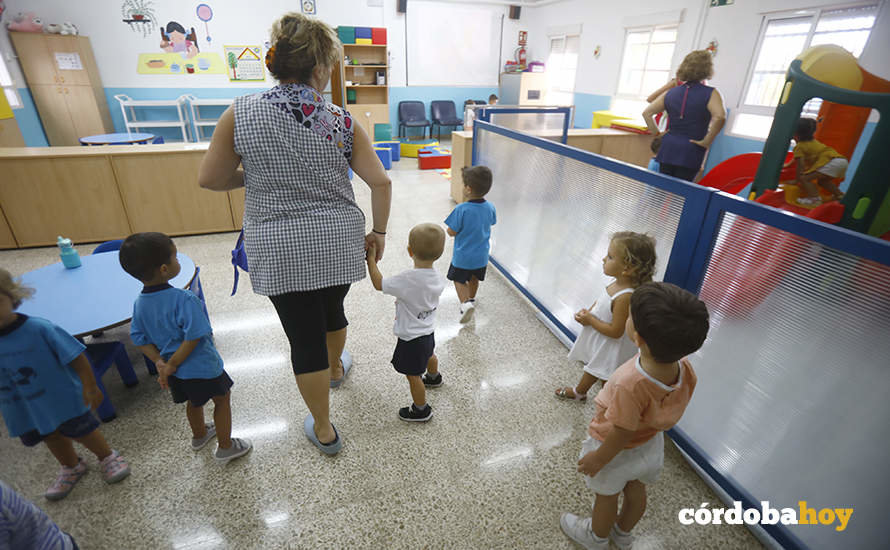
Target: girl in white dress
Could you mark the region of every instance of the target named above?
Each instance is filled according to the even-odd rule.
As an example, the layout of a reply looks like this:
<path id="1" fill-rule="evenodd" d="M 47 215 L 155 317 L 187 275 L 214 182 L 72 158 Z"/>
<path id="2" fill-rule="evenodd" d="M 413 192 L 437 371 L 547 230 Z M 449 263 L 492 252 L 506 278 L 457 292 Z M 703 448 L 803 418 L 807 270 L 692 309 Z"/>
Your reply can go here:
<path id="1" fill-rule="evenodd" d="M 629 311 L 630 298 L 633 291 L 640 284 L 651 281 L 655 270 L 656 253 L 654 239 L 648 235 L 631 232 L 619 232 L 613 235 L 607 254 L 603 259 L 603 273 L 616 279 L 604 288 L 592 306 L 577 312 L 574 317 L 583 327 L 568 355 L 569 359 L 581 361 L 585 364 L 580 382 L 574 387 L 562 387 L 556 390 L 556 395 L 561 398 L 585 401 L 589 390 L 599 379 L 605 381 L 623 363 L 636 353 L 636 348 L 624 333 Z"/>

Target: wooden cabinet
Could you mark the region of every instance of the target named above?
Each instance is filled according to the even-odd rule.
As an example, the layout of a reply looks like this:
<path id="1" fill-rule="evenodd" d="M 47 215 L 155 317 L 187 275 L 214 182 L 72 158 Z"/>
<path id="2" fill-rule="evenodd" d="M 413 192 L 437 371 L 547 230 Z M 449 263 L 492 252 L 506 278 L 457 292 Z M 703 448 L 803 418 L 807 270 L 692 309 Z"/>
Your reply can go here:
<path id="1" fill-rule="evenodd" d="M 15 248 L 18 246 L 4 214 L 0 210 L 0 249 L 6 249 Z"/>
<path id="2" fill-rule="evenodd" d="M 89 40 L 83 36 L 68 36 L 34 33 L 9 32 L 11 38 L 36 105 L 50 146 L 79 145 L 79 137 L 112 132 L 112 125 L 102 84 Z"/>
<path id="3" fill-rule="evenodd" d="M 99 241 L 124 237 L 131 233 L 108 157 L 96 157 L 54 159 L 26 158 L 3 160 L 2 165 L 3 177 L 0 181 L 0 203 L 19 246 L 44 246 L 54 244 L 58 235 L 63 235 L 77 242 Z"/>
<path id="4" fill-rule="evenodd" d="M 214 192 L 203 189 L 197 185 L 199 168 L 205 151 L 196 151 L 170 155 L 113 156 L 112 162 L 129 220 L 134 232 L 157 231 L 176 235 L 230 231 L 234 230 L 232 213 L 227 193 Z"/>
<path id="5" fill-rule="evenodd" d="M 333 102 L 349 111 L 356 122 L 364 128 L 373 141 L 374 137 L 374 124 L 390 124 L 388 98 L 389 72 L 387 46 L 376 44 L 343 44 L 344 54 L 352 63 L 348 64 L 342 63 L 332 69 L 331 89 Z M 383 73 L 383 85 L 377 83 L 377 73 Z"/>
<path id="6" fill-rule="evenodd" d="M 14 118 L 8 118 L 6 119 L 0 119 L 0 147 L 24 147 L 25 143 L 17 122 Z"/>

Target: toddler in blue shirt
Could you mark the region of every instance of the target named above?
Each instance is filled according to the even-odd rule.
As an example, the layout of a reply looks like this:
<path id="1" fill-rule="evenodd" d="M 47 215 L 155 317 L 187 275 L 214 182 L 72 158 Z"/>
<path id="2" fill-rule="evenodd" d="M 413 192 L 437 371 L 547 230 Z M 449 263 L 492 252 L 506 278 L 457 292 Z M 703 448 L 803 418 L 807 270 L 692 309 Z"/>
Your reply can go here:
<path id="1" fill-rule="evenodd" d="M 223 368 L 223 363 L 213 343 L 211 326 L 200 299 L 190 291 L 171 287 L 167 282 L 179 274 L 181 268 L 178 260 L 176 247 L 171 238 L 161 232 L 135 233 L 124 240 L 119 253 L 120 263 L 124 270 L 145 285 L 135 303 L 131 326 L 131 337 L 134 343 L 157 366 L 159 386 L 170 390 L 174 403 L 186 402 L 186 414 L 193 434 L 192 450 L 202 449 L 215 435 L 218 445 L 214 457 L 218 462 L 225 463 L 248 453 L 253 446 L 249 440 L 231 437 L 230 387 L 234 384 Z M 203 407 L 211 399 L 214 403 L 214 423 L 205 424 Z"/>
<path id="2" fill-rule="evenodd" d="M 44 442 L 61 466 L 57 479 L 45 492 L 47 500 L 59 500 L 66 497 L 87 470 L 87 464 L 76 452 L 72 440 L 82 444 L 99 458 L 103 479 L 108 483 L 114 483 L 127 477 L 130 472 L 129 465 L 116 451 L 112 450 L 98 429 L 99 423 L 91 411 L 101 404 L 103 396 L 98 387 L 83 344 L 50 321 L 14 312 L 23 300 L 33 294 L 33 290 L 14 280 L 6 270 L 0 268 L 0 409 L 10 435 L 19 438 L 25 446 L 32 447 Z"/>
<path id="3" fill-rule="evenodd" d="M 492 174 L 489 168 L 483 166 L 463 167 L 462 174 L 464 184 L 463 193 L 465 201 L 457 206 L 445 220 L 448 235 L 455 237 L 452 261 L 446 277 L 453 281 L 460 303 L 461 323 L 466 323 L 471 319 L 475 310 L 475 300 L 479 284 L 484 279 L 489 258 L 491 226 L 496 223 L 496 208 L 484 199 L 492 184 Z"/>

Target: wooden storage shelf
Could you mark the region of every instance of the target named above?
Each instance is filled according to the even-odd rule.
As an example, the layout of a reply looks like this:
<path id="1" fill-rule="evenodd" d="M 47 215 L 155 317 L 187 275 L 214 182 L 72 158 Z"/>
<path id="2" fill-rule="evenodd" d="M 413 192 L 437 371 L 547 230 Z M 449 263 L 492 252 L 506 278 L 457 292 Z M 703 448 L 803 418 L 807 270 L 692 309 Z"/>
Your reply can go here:
<path id="1" fill-rule="evenodd" d="M 389 58 L 386 44 L 343 44 L 344 54 L 351 62 L 347 64 L 342 60 L 333 68 L 331 81 L 332 101 L 350 112 L 356 122 L 364 128 L 368 135 L 373 136 L 375 124 L 389 124 Z M 377 85 L 377 73 L 383 73 L 385 85 Z"/>

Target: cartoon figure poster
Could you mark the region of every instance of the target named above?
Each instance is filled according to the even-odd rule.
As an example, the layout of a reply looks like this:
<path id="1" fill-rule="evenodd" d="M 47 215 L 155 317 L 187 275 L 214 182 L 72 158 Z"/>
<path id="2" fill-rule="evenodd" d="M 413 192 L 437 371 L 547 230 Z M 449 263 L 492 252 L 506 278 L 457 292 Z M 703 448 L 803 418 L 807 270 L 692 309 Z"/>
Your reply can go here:
<path id="1" fill-rule="evenodd" d="M 186 74 L 224 74 L 226 70 L 225 63 L 217 52 L 204 52 L 200 50 L 197 34 L 193 27 L 186 28 L 177 21 L 170 21 L 160 28 L 161 39 L 159 45 L 160 53 L 144 53 L 139 55 L 137 70 L 141 74 L 165 74 L 169 75 Z"/>
<path id="2" fill-rule="evenodd" d="M 264 58 L 262 54 L 262 48 L 258 45 L 250 45 L 230 46 L 226 45 L 224 49 L 225 60 L 230 81 L 265 81 L 265 75 Z"/>

